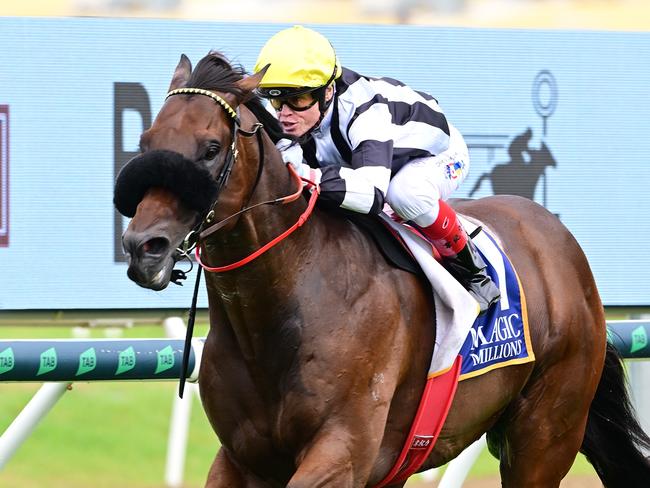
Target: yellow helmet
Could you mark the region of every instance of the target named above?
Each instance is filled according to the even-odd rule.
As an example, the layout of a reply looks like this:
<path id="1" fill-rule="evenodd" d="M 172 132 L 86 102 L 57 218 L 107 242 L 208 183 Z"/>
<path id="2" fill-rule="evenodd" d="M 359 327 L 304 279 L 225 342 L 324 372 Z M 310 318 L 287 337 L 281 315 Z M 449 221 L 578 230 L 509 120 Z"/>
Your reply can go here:
<path id="1" fill-rule="evenodd" d="M 260 52 L 254 69 L 255 73 L 270 65 L 259 86 L 260 91 L 263 96 L 279 97 L 299 94 L 329 85 L 332 81 L 340 76 L 342 71 L 333 47 L 325 37 L 316 31 L 300 26 L 295 26 L 279 32 L 269 39 Z"/>

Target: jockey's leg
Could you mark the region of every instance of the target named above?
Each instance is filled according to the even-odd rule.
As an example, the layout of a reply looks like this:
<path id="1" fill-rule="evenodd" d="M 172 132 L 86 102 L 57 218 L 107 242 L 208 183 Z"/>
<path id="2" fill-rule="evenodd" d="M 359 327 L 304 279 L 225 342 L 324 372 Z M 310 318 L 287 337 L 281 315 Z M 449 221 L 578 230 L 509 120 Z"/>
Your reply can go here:
<path id="1" fill-rule="evenodd" d="M 469 169 L 469 158 L 465 144 L 454 128 L 450 127 L 452 138 L 455 142 L 452 149 L 437 156 L 414 160 L 405 165 L 391 180 L 386 197 L 389 204 L 402 219 L 415 223 L 429 239 L 443 257 L 443 263 L 453 276 L 477 299 L 482 313 L 500 298 L 499 290 L 485 272 L 486 265 L 457 218 L 455 211 L 445 202 L 465 178 Z"/>
<path id="2" fill-rule="evenodd" d="M 486 264 L 459 221 L 456 213 L 445 201 L 441 200 L 438 203 L 438 211 L 434 221 L 430 223 L 432 213 L 413 220 L 442 256 L 444 265 L 448 270 L 475 298 L 478 302 L 480 307 L 480 314 L 485 313 L 490 306 L 498 301 L 500 297 L 500 291 L 485 271 Z M 421 225 L 428 222 L 430 225 Z"/>

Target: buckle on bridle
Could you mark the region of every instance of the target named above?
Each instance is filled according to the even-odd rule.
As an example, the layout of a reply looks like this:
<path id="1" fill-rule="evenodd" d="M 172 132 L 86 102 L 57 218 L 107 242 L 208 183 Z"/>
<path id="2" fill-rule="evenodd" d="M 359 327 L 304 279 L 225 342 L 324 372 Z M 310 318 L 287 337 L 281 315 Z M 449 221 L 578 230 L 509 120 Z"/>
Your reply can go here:
<path id="1" fill-rule="evenodd" d="M 198 241 L 198 236 L 197 232 L 193 228 L 186 236 L 183 241 L 181 245 L 177 250 L 180 253 L 184 255 L 188 255 L 195 247 Z"/>

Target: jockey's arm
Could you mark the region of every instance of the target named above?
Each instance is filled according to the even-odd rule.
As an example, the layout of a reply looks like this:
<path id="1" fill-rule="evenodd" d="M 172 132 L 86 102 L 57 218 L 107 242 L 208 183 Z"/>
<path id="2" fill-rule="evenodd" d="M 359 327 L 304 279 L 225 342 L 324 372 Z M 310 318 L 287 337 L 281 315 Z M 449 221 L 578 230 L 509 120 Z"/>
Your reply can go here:
<path id="1" fill-rule="evenodd" d="M 392 140 L 381 142 L 374 140 L 364 140 L 352 152 L 350 167 L 328 166 L 321 166 L 321 196 L 345 209 L 365 214 L 378 214 L 384 206 L 385 195 L 391 178 L 391 167 L 393 155 L 393 144 Z"/>
<path id="2" fill-rule="evenodd" d="M 286 139 L 282 139 L 276 145 L 281 152 L 283 159 L 286 163 L 291 164 L 300 176 L 320 184 L 320 198 L 327 200 L 345 209 L 366 214 L 378 214 L 384 206 L 384 201 L 391 175 L 390 166 L 392 159 L 392 142 L 364 141 L 352 152 L 351 167 L 343 167 L 321 163 L 321 167 L 316 169 L 311 167 L 303 161 L 302 149 L 297 145 Z"/>

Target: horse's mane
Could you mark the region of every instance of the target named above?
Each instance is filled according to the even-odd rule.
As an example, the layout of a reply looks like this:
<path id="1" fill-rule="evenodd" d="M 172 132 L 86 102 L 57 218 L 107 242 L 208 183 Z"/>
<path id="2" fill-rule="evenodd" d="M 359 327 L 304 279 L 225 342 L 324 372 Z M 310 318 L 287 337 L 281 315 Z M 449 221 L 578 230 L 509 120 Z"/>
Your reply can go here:
<path id="1" fill-rule="evenodd" d="M 240 65 L 234 65 L 221 53 L 213 50 L 200 60 L 190 76 L 187 85 L 194 88 L 219 91 L 233 94 L 239 98 L 245 95 L 236 83 L 246 75 L 245 69 Z M 279 139 L 288 137 L 283 131 L 278 121 L 264 106 L 260 97 L 252 94 L 244 103 L 264 126 L 266 131 L 275 144 Z"/>

